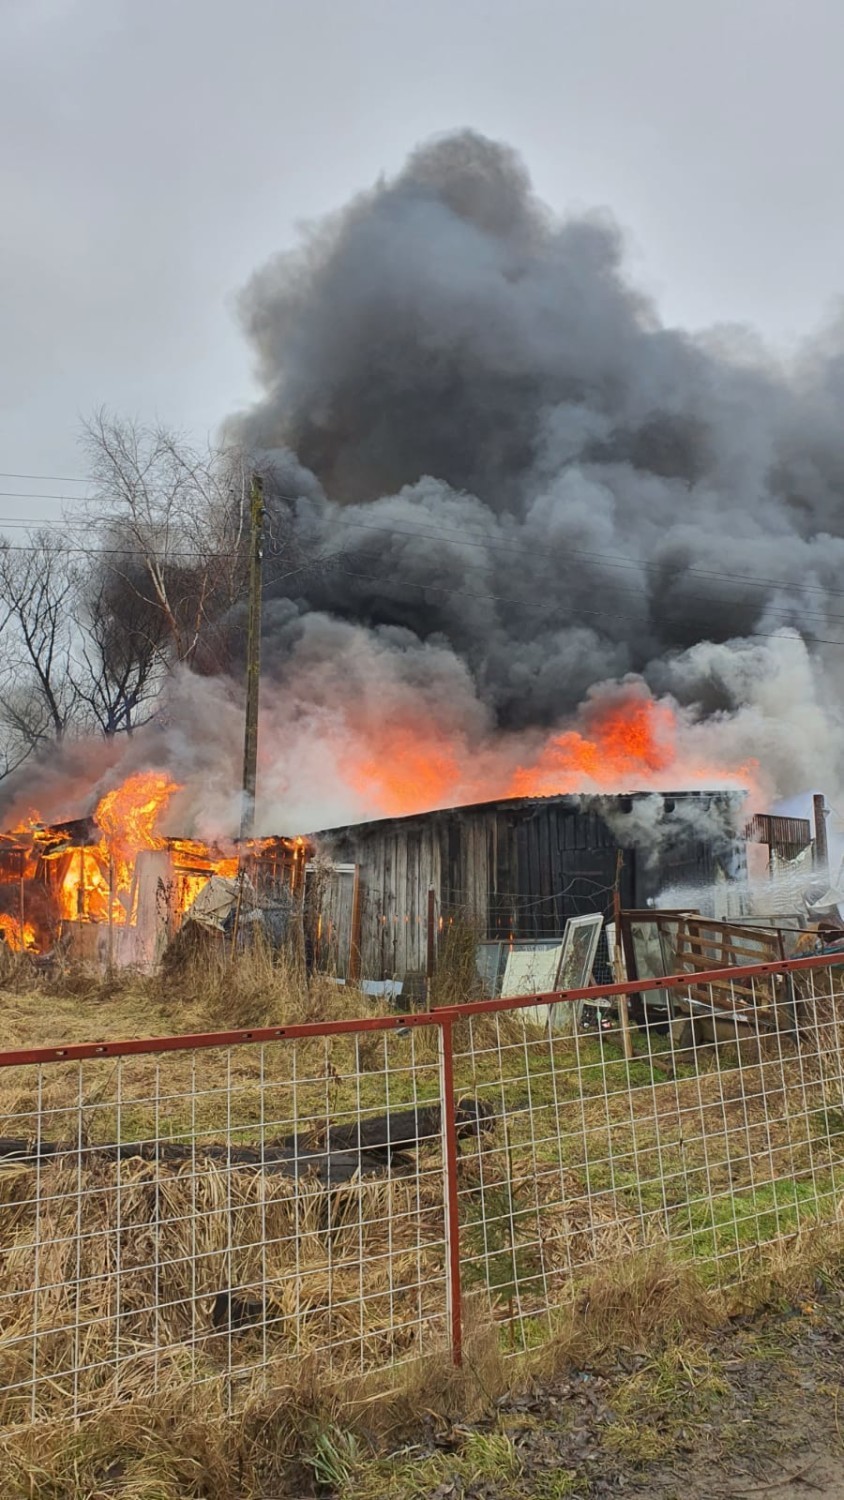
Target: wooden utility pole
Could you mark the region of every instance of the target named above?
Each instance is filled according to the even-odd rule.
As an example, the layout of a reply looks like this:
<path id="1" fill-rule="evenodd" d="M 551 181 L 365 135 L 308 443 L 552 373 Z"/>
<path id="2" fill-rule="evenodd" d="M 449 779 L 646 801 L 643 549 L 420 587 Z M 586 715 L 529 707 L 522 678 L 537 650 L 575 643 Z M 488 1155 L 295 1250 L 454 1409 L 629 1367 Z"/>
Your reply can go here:
<path id="1" fill-rule="evenodd" d="M 246 697 L 243 773 L 243 787 L 240 838 L 244 841 L 252 836 L 254 824 L 257 766 L 258 718 L 260 678 L 260 652 L 264 507 L 263 482 L 259 475 L 253 475 L 251 483 L 250 506 L 250 546 L 249 601 L 247 633 Z"/>
<path id="2" fill-rule="evenodd" d="M 621 959 L 623 954 L 621 934 L 621 880 L 624 861 L 624 852 L 620 848 L 617 852 L 616 870 L 613 891 L 613 910 L 615 946 L 616 950 L 614 971 L 617 981 L 623 972 Z M 626 994 L 620 994 L 617 1002 L 621 1031 L 623 1052 L 626 1059 L 633 1059 L 634 1055 L 629 1019 L 628 1000 Z"/>
<path id="3" fill-rule="evenodd" d="M 824 793 L 813 795 L 813 809 L 815 833 L 815 867 L 818 872 L 828 877 L 829 867 L 827 830 L 826 821 L 828 809 L 826 807 Z"/>

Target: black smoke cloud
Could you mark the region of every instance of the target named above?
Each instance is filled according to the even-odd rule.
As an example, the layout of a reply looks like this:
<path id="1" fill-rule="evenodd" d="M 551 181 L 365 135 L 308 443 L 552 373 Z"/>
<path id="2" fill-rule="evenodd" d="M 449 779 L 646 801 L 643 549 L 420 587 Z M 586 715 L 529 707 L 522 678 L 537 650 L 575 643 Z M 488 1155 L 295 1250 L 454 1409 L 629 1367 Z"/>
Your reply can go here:
<path id="1" fill-rule="evenodd" d="M 265 662 L 282 679 L 317 647 L 327 617 L 388 644 L 396 631 L 408 663 L 415 644 L 450 651 L 468 673 L 490 727 L 509 730 L 556 724 L 573 711 L 593 685 L 634 673 L 706 715 L 736 710 L 735 674 L 694 653 L 698 644 L 778 636 L 776 672 L 796 633 L 812 644 L 844 636 L 844 412 L 844 342 L 834 329 L 786 371 L 735 330 L 698 338 L 665 326 L 625 274 L 623 237 L 607 213 L 558 219 L 535 198 L 523 162 L 507 147 L 467 131 L 421 146 L 394 180 L 383 181 L 309 234 L 304 246 L 260 269 L 242 295 L 242 321 L 257 354 L 264 398 L 229 426 L 269 466 L 276 545 L 270 562 Z"/>
<path id="2" fill-rule="evenodd" d="M 398 810 L 380 785 L 391 777 L 405 809 L 505 795 L 517 767 L 534 765 L 550 728 L 590 725 L 590 706 L 650 690 L 679 704 L 677 760 L 665 775 L 670 784 L 718 784 L 709 769 L 759 761 L 766 793 L 787 796 L 813 786 L 844 795 L 844 643 L 844 592 L 844 325 L 832 326 L 786 365 L 771 359 L 746 330 L 694 336 L 665 326 L 625 273 L 623 236 L 607 213 L 557 218 L 535 198 L 524 165 L 509 148 L 465 131 L 420 147 L 395 179 L 380 182 L 257 273 L 241 296 L 243 325 L 256 353 L 263 397 L 224 429 L 253 454 L 267 476 L 268 529 L 263 636 L 258 831 L 305 831 Z M 8 783 L 13 813 L 35 802 L 45 816 L 68 816 L 68 754 L 87 810 L 103 785 L 150 763 L 172 772 L 187 788 L 173 808 L 173 828 L 215 835 L 237 829 L 243 705 L 238 677 L 220 672 L 216 633 L 201 670 L 174 672 L 164 713 L 129 744 L 68 751 L 35 782 L 31 764 Z M 234 661 L 243 630 L 242 609 L 229 620 Z"/>

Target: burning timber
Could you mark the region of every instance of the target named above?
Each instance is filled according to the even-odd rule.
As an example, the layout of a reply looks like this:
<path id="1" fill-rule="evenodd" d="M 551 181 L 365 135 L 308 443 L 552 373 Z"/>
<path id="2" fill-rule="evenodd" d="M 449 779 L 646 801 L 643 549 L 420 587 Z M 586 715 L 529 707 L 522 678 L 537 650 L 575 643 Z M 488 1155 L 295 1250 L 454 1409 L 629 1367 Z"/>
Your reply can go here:
<path id="1" fill-rule="evenodd" d="M 46 957 L 60 951 L 66 958 L 149 968 L 156 964 L 190 912 L 208 928 L 221 928 L 230 912 L 247 920 L 257 908 L 281 924 L 304 883 L 305 845 L 302 839 L 273 838 L 222 847 L 192 839 L 167 838 L 141 826 L 104 830 L 100 816 L 46 827 L 36 821 L 0 837 L 0 935 L 10 949 Z M 217 899 L 208 900 L 209 886 Z"/>

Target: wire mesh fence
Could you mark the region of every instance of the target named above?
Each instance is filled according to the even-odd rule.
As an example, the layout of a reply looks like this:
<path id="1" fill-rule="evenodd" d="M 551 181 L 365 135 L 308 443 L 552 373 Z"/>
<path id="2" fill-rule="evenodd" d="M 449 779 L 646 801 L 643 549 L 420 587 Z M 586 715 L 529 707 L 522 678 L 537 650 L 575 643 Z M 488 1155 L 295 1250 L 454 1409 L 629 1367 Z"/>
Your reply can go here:
<path id="1" fill-rule="evenodd" d="M 742 1278 L 767 1244 L 838 1219 L 844 1190 L 843 970 L 828 965 L 789 972 L 786 965 L 679 983 L 674 979 L 673 1015 L 636 1033 L 632 1059 L 625 1056 L 626 1030 L 617 1018 L 560 1036 L 561 1007 L 550 1006 L 550 1028 L 527 1027 L 513 1008 L 474 1012 L 465 1019 L 455 1050 L 455 1070 L 488 1104 L 487 1138 L 474 1141 L 463 1165 L 460 1204 L 463 1290 L 475 1290 L 493 1316 L 506 1326 L 507 1347 L 521 1349 L 541 1341 L 553 1328 L 556 1307 L 590 1267 L 661 1244 L 678 1257 L 698 1263 L 704 1277 L 723 1286 Z"/>
<path id="2" fill-rule="evenodd" d="M 555 996 L 489 1001 L 412 1016 L 389 1015 L 256 1031 L 0 1054 L 0 1426 L 58 1416 L 80 1417 L 104 1403 L 162 1390 L 171 1379 L 193 1388 L 221 1382 L 230 1408 L 308 1355 L 335 1373 L 382 1371 L 443 1349 L 459 1359 L 463 1312 L 470 1301 L 501 1327 L 504 1347 L 515 1351 L 540 1343 L 553 1331 L 558 1310 L 595 1266 L 661 1244 L 719 1284 L 741 1279 L 766 1245 L 838 1218 L 844 1187 L 844 988 L 840 966 L 812 960 L 658 981 L 674 1015 L 646 1011 L 650 1023 L 632 1033 L 608 1012 L 587 1031 L 580 1000 Z M 629 986 L 580 992 L 585 1003 L 614 1003 Z"/>
<path id="3" fill-rule="evenodd" d="M 404 1029 L 304 1037 L 197 1050 L 10 1067 L 3 1072 L 2 1211 L 4 1226 L 0 1300 L 0 1411 L 4 1421 L 33 1420 L 66 1408 L 79 1417 L 103 1399 L 158 1389 L 174 1365 L 193 1384 L 225 1379 L 231 1404 L 277 1361 L 313 1355 L 338 1372 L 393 1365 L 445 1341 L 446 1305 L 438 1033 Z"/>

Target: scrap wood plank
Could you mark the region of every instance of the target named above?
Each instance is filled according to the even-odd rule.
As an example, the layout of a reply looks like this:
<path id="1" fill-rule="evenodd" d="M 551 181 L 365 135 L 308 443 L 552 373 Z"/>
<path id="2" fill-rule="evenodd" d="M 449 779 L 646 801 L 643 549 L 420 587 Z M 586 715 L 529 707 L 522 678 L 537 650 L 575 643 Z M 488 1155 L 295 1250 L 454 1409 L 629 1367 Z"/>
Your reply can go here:
<path id="1" fill-rule="evenodd" d="M 777 949 L 760 945 L 753 948 L 732 942 L 726 949 L 722 948 L 722 955 L 730 961 L 744 959 L 753 962 L 765 963 L 778 961 L 779 955 Z M 688 941 L 688 953 L 706 958 L 714 949 L 717 953 L 718 946 L 709 937 L 700 940 L 690 937 Z"/>
<path id="2" fill-rule="evenodd" d="M 721 984 L 716 980 L 707 985 L 689 985 L 689 992 L 699 1003 L 724 1011 L 735 1011 L 747 1014 L 768 1009 L 767 1005 L 754 1004 L 752 994 L 746 999 L 749 992 L 741 992 L 727 984 Z"/>
<path id="3" fill-rule="evenodd" d="M 687 954 L 680 955 L 686 967 L 686 971 L 693 973 L 704 973 L 715 971 L 727 973 L 731 967 L 738 967 L 733 965 L 715 962 L 708 955 Z M 730 983 L 736 990 L 752 995 L 757 994 L 758 990 L 750 980 L 726 979 L 721 981 L 713 980 L 713 984 L 721 984 Z M 766 976 L 765 983 L 770 983 Z"/>
<path id="4" fill-rule="evenodd" d="M 745 945 L 730 938 L 718 942 L 708 935 L 699 937 L 694 934 L 683 934 L 683 941 L 689 952 L 705 956 L 720 952 L 726 962 L 745 958 L 750 961 L 766 962 L 777 962 L 780 956 L 779 943 L 758 943 L 753 946 Z"/>
<path id="5" fill-rule="evenodd" d="M 690 956 L 695 955 L 716 956 L 715 967 L 740 966 L 735 961 L 742 956 L 762 962 L 777 962 L 784 957 L 781 935 L 775 930 L 755 929 L 729 923 L 697 918 L 686 919 L 677 922 L 676 949 Z M 719 951 L 721 963 L 716 962 Z"/>
<path id="6" fill-rule="evenodd" d="M 777 932 L 745 927 L 725 921 L 697 917 L 678 921 L 675 950 L 678 963 L 689 973 L 703 972 L 744 966 L 742 961 L 749 959 L 762 963 L 776 961 L 782 957 L 782 941 Z M 765 980 L 765 993 L 760 995 L 758 987 L 751 982 L 731 979 L 725 975 L 723 980 L 710 980 L 704 985 L 690 984 L 690 995 L 700 1003 L 706 1003 L 721 1010 L 747 1015 L 752 1011 L 764 1013 L 770 1010 L 773 1000 L 771 981 Z"/>

